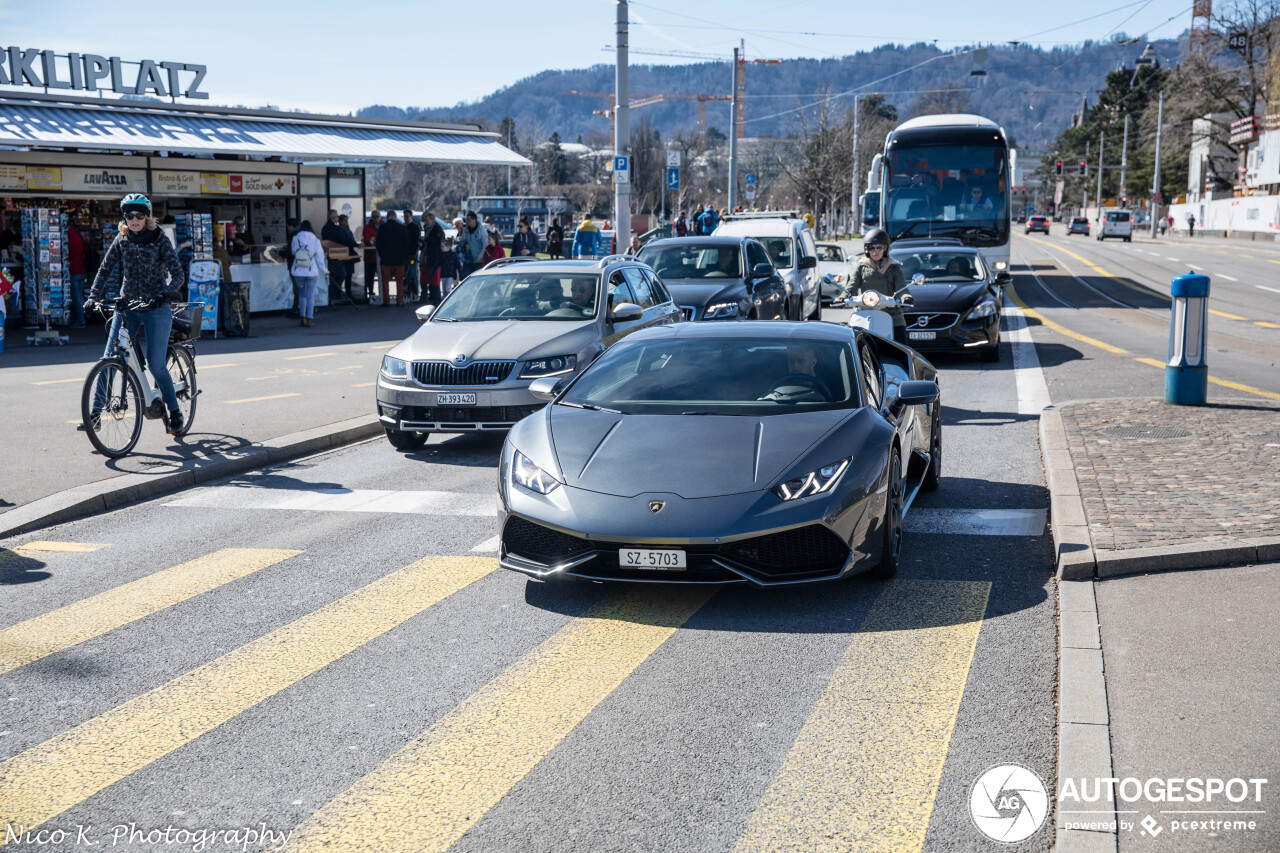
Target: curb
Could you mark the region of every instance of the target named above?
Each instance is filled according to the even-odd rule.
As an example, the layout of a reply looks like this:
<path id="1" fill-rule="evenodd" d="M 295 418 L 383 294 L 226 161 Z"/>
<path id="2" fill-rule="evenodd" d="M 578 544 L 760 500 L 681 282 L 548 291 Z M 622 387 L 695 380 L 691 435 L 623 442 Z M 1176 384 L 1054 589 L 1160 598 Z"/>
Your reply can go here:
<path id="1" fill-rule="evenodd" d="M 128 474 L 65 490 L 45 497 L 0 515 L 0 539 L 6 538 L 118 508 L 129 503 L 191 487 L 198 484 L 361 441 L 381 434 L 384 428 L 375 415 L 368 415 L 295 433 L 203 458 L 184 460 L 178 470 L 162 475 Z"/>
<path id="2" fill-rule="evenodd" d="M 1050 495 L 1050 519 L 1055 552 L 1056 575 L 1061 580 L 1112 577 L 1158 571 L 1211 568 L 1262 562 L 1280 561 L 1280 538 L 1216 537 L 1211 541 L 1118 550 L 1097 549 L 1093 544 L 1080 493 L 1073 460 L 1069 452 L 1060 410 L 1072 402 L 1045 407 L 1040 418 L 1040 442 Z"/>

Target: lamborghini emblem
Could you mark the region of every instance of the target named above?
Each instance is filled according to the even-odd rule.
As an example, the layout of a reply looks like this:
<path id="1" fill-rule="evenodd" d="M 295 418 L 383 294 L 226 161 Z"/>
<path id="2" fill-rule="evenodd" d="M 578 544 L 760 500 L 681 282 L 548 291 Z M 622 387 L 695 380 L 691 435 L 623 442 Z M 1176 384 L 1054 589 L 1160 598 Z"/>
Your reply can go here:
<path id="1" fill-rule="evenodd" d="M 648 507 L 651 512 L 655 514 L 661 511 L 665 507 L 665 502 L 660 500 L 653 500 L 648 503 Z"/>

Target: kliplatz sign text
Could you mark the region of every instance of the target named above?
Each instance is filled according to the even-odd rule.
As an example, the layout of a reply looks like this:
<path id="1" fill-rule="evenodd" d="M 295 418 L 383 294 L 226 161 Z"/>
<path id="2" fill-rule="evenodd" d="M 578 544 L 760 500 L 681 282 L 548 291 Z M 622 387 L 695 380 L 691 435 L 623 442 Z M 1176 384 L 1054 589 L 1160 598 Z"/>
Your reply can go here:
<path id="1" fill-rule="evenodd" d="M 51 50 L 12 46 L 0 49 L 0 85 L 29 86 L 51 90 L 110 91 L 123 95 L 141 94 L 198 99 L 208 99 L 209 95 L 200 90 L 207 72 L 206 66 L 179 62 L 149 60 L 127 61 L 120 58 L 78 53 L 58 54 Z"/>

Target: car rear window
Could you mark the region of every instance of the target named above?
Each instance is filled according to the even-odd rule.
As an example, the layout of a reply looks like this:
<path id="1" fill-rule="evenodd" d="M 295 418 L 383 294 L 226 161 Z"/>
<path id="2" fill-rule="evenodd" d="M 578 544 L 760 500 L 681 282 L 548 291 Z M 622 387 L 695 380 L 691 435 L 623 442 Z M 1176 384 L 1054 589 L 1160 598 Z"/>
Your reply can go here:
<path id="1" fill-rule="evenodd" d="M 1127 212 L 1108 212 L 1105 219 L 1109 222 L 1130 222 L 1130 214 Z"/>

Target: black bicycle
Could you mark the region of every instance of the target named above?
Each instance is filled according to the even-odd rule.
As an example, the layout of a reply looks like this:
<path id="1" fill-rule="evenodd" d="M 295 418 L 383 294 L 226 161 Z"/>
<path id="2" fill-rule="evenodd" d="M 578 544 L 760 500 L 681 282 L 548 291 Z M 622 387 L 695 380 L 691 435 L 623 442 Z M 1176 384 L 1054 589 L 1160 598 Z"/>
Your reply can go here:
<path id="1" fill-rule="evenodd" d="M 172 380 L 183 418 L 183 428 L 175 435 L 184 436 L 193 425 L 198 395 L 195 362 L 195 340 L 199 338 L 204 304 L 175 302 L 176 291 L 155 302 L 126 301 L 122 298 L 109 306 L 99 306 L 114 330 L 109 336 L 112 355 L 100 359 L 91 369 L 83 385 L 81 403 L 83 427 L 94 447 L 105 456 L 118 459 L 131 452 L 140 437 L 143 419 L 164 419 L 165 405 L 159 390 L 151 386 L 146 373 L 146 362 L 141 341 L 128 331 L 126 322 L 115 325 L 111 318 L 115 313 L 145 310 L 169 304 L 175 314 L 166 353 L 166 368 Z"/>

